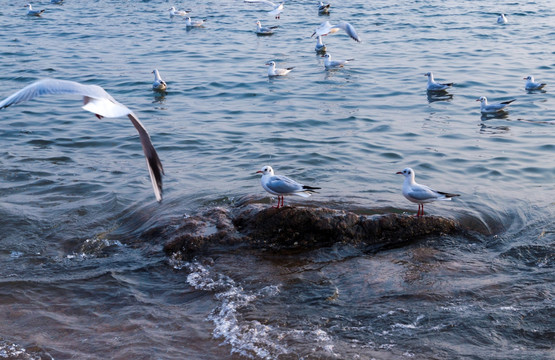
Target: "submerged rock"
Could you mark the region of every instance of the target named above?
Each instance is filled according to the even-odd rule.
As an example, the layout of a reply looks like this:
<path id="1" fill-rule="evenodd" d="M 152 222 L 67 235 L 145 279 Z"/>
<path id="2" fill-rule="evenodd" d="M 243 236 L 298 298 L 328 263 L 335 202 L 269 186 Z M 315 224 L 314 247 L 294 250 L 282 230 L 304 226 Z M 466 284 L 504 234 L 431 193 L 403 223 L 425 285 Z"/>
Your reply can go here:
<path id="1" fill-rule="evenodd" d="M 187 217 L 158 233 L 169 240 L 165 246 L 165 251 L 170 254 L 179 252 L 186 258 L 218 246 L 241 246 L 269 250 L 308 250 L 340 243 L 347 243 L 368 248 L 394 247 L 427 236 L 453 233 L 460 230 L 460 226 L 455 220 L 432 216 L 417 217 L 401 214 L 369 215 L 359 215 L 348 211 L 325 208 L 292 207 L 268 208 L 254 203 L 246 206 L 229 210 L 221 208 L 210 209 L 199 215 Z"/>

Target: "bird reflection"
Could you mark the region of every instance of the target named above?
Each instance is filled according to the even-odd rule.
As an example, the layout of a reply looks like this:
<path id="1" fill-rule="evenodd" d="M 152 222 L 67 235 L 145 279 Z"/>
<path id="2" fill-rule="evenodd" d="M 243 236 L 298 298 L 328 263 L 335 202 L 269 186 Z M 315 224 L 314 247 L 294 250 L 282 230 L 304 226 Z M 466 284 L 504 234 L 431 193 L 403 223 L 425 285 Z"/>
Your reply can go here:
<path id="1" fill-rule="evenodd" d="M 510 131 L 510 127 L 508 126 L 491 126 L 484 124 L 486 123 L 481 123 L 480 126 L 480 133 L 487 134 L 502 134 L 506 133 Z"/>
<path id="2" fill-rule="evenodd" d="M 438 101 L 451 101 L 453 97 L 453 94 L 448 93 L 450 92 L 445 91 L 441 90 L 443 91 L 427 91 L 427 99 L 429 103 L 432 103 Z"/>
<path id="3" fill-rule="evenodd" d="M 166 91 L 155 91 L 153 97 L 153 103 L 157 103 L 161 104 L 165 103 L 165 100 L 167 93 Z"/>
<path id="4" fill-rule="evenodd" d="M 490 120 L 493 119 L 507 119 L 509 114 L 507 111 L 500 111 L 496 113 L 481 113 L 481 120 L 484 121 Z"/>

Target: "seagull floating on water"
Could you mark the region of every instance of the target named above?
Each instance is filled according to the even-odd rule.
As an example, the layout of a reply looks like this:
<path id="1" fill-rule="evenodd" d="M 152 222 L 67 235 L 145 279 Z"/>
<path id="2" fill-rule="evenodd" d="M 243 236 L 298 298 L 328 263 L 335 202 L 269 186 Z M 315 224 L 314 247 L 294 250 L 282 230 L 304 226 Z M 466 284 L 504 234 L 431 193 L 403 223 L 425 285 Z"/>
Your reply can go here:
<path id="1" fill-rule="evenodd" d="M 166 83 L 161 77 L 158 70 L 156 69 L 155 68 L 152 72 L 154 75 L 154 81 L 152 87 L 153 90 L 158 91 L 164 91 L 167 89 L 167 85 Z"/>
<path id="2" fill-rule="evenodd" d="M 273 60 L 265 64 L 269 66 L 268 71 L 268 75 L 269 77 L 282 76 L 287 75 L 295 67 L 283 68 L 276 68 L 276 64 Z"/>
<path id="3" fill-rule="evenodd" d="M 312 38 L 314 35 L 321 36 L 325 36 L 329 34 L 334 34 L 340 30 L 344 30 L 352 39 L 358 42 L 361 42 L 361 40 L 353 26 L 347 22 L 341 22 L 336 25 L 331 25 L 329 21 L 326 21 L 319 26 L 314 32 L 311 36 Z"/>
<path id="4" fill-rule="evenodd" d="M 506 24 L 508 21 L 505 15 L 506 14 L 500 14 L 497 19 L 497 23 L 502 24 Z"/>
<path id="5" fill-rule="evenodd" d="M 330 69 L 342 67 L 349 62 L 354 60 L 355 59 L 339 60 L 332 60 L 331 58 L 331 54 L 327 53 L 321 57 L 324 57 L 324 64 L 326 69 L 328 70 Z"/>
<path id="6" fill-rule="evenodd" d="M 203 27 L 205 22 L 207 21 L 206 19 L 194 21 L 194 23 L 189 16 L 185 18 L 186 26 L 187 28 L 198 27 Z"/>
<path id="7" fill-rule="evenodd" d="M 484 113 L 496 113 L 501 111 L 505 111 L 503 109 L 516 100 L 517 99 L 514 99 L 498 103 L 496 103 L 488 104 L 488 102 L 487 97 L 483 96 L 476 100 L 481 102 L 481 112 Z"/>
<path id="8" fill-rule="evenodd" d="M 318 53 L 325 53 L 327 49 L 325 44 L 323 44 L 322 38 L 319 34 L 317 37 L 317 43 L 315 47 L 315 51 Z"/>
<path id="9" fill-rule="evenodd" d="M 441 192 L 432 189 L 427 186 L 419 184 L 415 182 L 415 172 L 410 168 L 405 168 L 404 170 L 396 173 L 397 174 L 405 175 L 402 192 L 406 199 L 412 202 L 417 203 L 419 207 L 418 209 L 417 216 L 424 216 L 424 203 L 432 202 L 438 200 L 451 200 L 452 197 L 461 196 L 457 194 Z"/>
<path id="10" fill-rule="evenodd" d="M 273 10 L 269 11 L 268 14 L 275 17 L 276 19 L 280 19 L 280 13 L 283 11 L 284 7 L 284 3 L 282 2 L 278 4 L 272 2 L 267 0 L 244 0 L 244 2 L 249 3 L 263 3 L 272 6 Z"/>
<path id="11" fill-rule="evenodd" d="M 32 16 L 39 16 L 44 13 L 45 9 L 39 10 L 33 10 L 32 6 L 31 4 L 27 4 L 23 7 L 29 8 L 28 9 L 27 15 Z"/>
<path id="12" fill-rule="evenodd" d="M 434 80 L 433 72 L 429 72 L 423 75 L 428 77 L 427 90 L 430 91 L 443 91 L 447 89 L 453 85 L 453 83 L 439 83 Z"/>
<path id="13" fill-rule="evenodd" d="M 257 27 L 256 34 L 259 35 L 271 35 L 275 32 L 272 31 L 280 26 L 262 27 L 260 20 L 259 22 L 259 19 L 256 23 Z"/>
<path id="14" fill-rule="evenodd" d="M 285 176 L 278 175 L 274 175 L 274 171 L 271 166 L 265 166 L 255 173 L 262 173 L 261 181 L 261 185 L 268 193 L 278 196 L 278 201 L 277 208 L 280 208 L 280 197 L 281 199 L 281 208 L 284 204 L 284 196 L 289 195 L 295 195 L 307 198 L 308 197 L 317 190 L 322 188 L 303 185 Z"/>
<path id="15" fill-rule="evenodd" d="M 547 84 L 545 83 L 535 82 L 535 80 L 533 76 L 529 75 L 528 77 L 522 79 L 526 80 L 525 89 L 529 91 L 538 90 L 539 90 L 546 86 Z"/>
<path id="16" fill-rule="evenodd" d="M 178 10 L 174 7 L 172 6 L 169 10 L 170 18 L 172 18 L 175 16 L 180 16 L 184 17 L 185 16 L 192 11 L 188 10 Z"/>
<path id="17" fill-rule="evenodd" d="M 329 14 L 329 10 L 331 6 L 331 4 L 324 4 L 321 0 L 318 4 L 318 10 L 319 14 Z"/>
<path id="18" fill-rule="evenodd" d="M 34 98 L 40 96 L 50 94 L 75 94 L 83 96 L 84 105 L 82 108 L 93 113 L 100 119 L 103 117 L 112 118 L 127 116 L 131 121 L 138 132 L 145 157 L 153 188 L 157 201 L 162 201 L 162 183 L 163 167 L 146 129 L 133 112 L 125 106 L 117 101 L 101 87 L 96 85 L 87 85 L 72 81 L 52 79 L 45 79 L 34 82 L 0 102 L 0 109 L 2 109 Z"/>

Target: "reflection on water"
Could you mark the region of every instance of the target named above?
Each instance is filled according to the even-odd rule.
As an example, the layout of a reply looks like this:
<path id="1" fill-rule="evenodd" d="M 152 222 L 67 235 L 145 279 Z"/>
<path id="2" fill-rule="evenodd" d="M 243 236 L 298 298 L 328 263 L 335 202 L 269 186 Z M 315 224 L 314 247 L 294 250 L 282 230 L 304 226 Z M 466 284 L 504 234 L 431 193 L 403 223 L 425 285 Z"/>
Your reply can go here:
<path id="1" fill-rule="evenodd" d="M 451 101 L 453 98 L 453 94 L 451 94 L 447 91 L 427 91 L 427 97 L 428 103 L 432 103 L 438 101 Z"/>

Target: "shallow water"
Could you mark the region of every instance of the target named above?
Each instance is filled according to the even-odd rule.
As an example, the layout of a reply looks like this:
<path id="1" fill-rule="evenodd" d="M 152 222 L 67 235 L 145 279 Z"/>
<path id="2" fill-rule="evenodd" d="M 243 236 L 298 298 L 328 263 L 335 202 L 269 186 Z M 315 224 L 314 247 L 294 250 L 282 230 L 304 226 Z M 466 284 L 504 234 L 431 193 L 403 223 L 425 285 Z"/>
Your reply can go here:
<path id="1" fill-rule="evenodd" d="M 318 16 L 313 2 L 289 1 L 280 21 L 269 17 L 262 6 L 234 1 L 175 3 L 176 8 L 193 8 L 193 17 L 208 19 L 206 27 L 187 31 L 179 19 L 170 20 L 167 10 L 173 3 L 153 1 L 99 1 L 83 3 L 68 0 L 63 6 L 47 5 L 42 18 L 27 17 L 20 3 L 7 4 L 0 11 L 3 24 L 11 30 L 0 37 L 2 99 L 35 80 L 50 77 L 101 85 L 115 98 L 132 109 L 147 127 L 164 165 L 164 202 L 156 204 L 135 130 L 126 118 L 99 120 L 79 108 L 79 97 L 43 97 L 1 111 L 0 221 L 4 230 L 0 238 L 0 357 L 19 358 L 370 359 L 455 359 L 552 359 L 555 307 L 553 294 L 555 165 L 553 76 L 555 40 L 553 27 L 555 12 L 550 1 L 498 2 L 487 7 L 474 2 L 420 1 L 395 4 L 386 1 L 333 3 L 330 17 Z M 342 245 L 303 253 L 281 254 L 224 250 L 185 263 L 165 256 L 161 248 L 167 239 L 143 235 L 159 223 L 213 206 L 229 207 L 248 196 L 269 205 L 273 200 L 264 193 L 254 172 L 269 164 L 278 172 L 323 189 L 309 203 L 361 212 L 417 211 L 401 194 L 402 178 L 394 173 L 410 165 L 415 171 L 419 182 L 462 195 L 454 201 L 427 205 L 426 213 L 456 218 L 472 231 L 465 235 L 426 239 L 408 247 L 372 254 Z M 340 71 L 326 72 L 309 35 L 323 21 L 349 20 L 364 41 L 359 45 L 341 33 L 323 39 L 336 59 L 356 58 Z M 504 115 L 482 118 L 476 99 L 481 95 L 493 101 L 517 99 Z M 427 95 L 423 73 L 433 71 L 437 81 L 456 82 L 447 95 Z M 294 69 L 286 78 L 267 79 L 265 63 L 270 60 Z M 158 68 L 170 87 L 164 97 L 150 91 L 153 68 Z M 530 75 L 549 84 L 544 92 L 525 92 L 523 77 Z M 253 34 L 257 18 L 265 25 L 281 25 L 270 38 Z M 509 24 L 496 25 L 497 11 L 508 14 Z M 307 201 L 287 198 L 286 203 L 301 204 Z"/>

